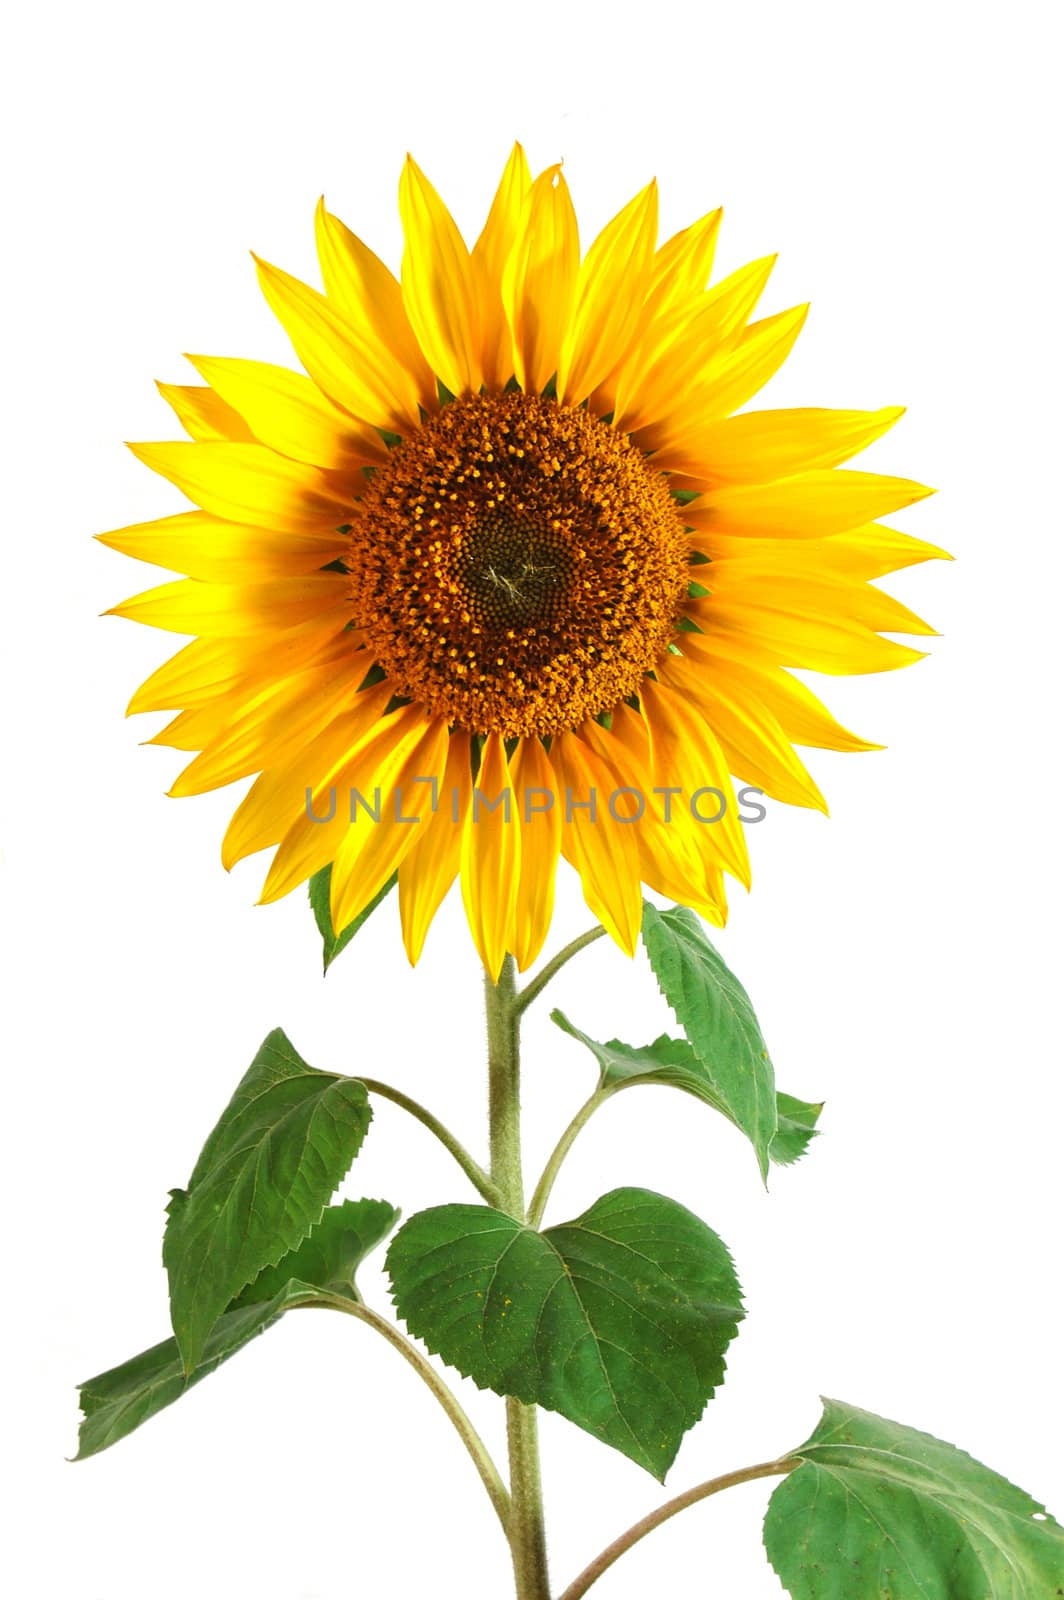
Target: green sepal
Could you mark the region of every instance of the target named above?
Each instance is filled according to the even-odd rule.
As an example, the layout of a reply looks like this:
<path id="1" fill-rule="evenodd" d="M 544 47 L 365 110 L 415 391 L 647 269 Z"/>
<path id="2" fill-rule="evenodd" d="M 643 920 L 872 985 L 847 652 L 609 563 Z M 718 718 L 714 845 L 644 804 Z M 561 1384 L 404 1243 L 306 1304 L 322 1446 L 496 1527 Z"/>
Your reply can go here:
<path id="1" fill-rule="evenodd" d="M 323 970 L 327 972 L 330 965 L 346 947 L 371 915 L 397 884 L 397 874 L 393 874 L 384 885 L 351 922 L 338 934 L 333 930 L 330 903 L 332 864 L 313 874 L 308 883 L 309 900 L 323 944 Z"/>
<path id="2" fill-rule="evenodd" d="M 576 1027 L 559 1009 L 550 1014 L 556 1025 L 587 1048 L 600 1065 L 599 1088 L 612 1092 L 638 1085 L 670 1086 L 692 1095 L 736 1123 L 730 1109 L 718 1093 L 716 1084 L 689 1043 L 664 1034 L 647 1046 L 632 1046 L 614 1038 L 601 1044 Z M 785 1166 L 799 1159 L 817 1133 L 816 1125 L 824 1103 L 808 1103 L 777 1091 L 777 1128 L 769 1147 L 769 1160 Z"/>
<path id="3" fill-rule="evenodd" d="M 825 1400 L 822 1420 L 809 1440 L 791 1454 L 802 1463 L 773 1493 L 763 1527 L 770 1563 L 794 1600 L 1038 1600 L 1064 1594 L 1064 1529 L 1030 1496 L 961 1450 L 934 1437 L 835 1400 Z"/>
<path id="4" fill-rule="evenodd" d="M 704 1222 L 676 1202 L 643 1189 L 612 1190 L 576 1220 L 539 1232 L 490 1206 L 448 1205 L 422 1212 L 406 1223 L 393 1240 L 386 1262 L 398 1311 L 413 1334 L 478 1386 L 558 1412 L 663 1480 L 686 1431 L 696 1422 L 725 1374 L 725 1353 L 743 1315 L 741 1293 L 728 1250 Z"/>
<path id="5" fill-rule="evenodd" d="M 175 1338 L 170 1338 L 113 1369 L 83 1383 L 79 1390 L 83 1419 L 80 1426 L 77 1460 L 85 1459 L 114 1444 L 176 1400 L 272 1324 L 292 1305 L 304 1302 L 322 1292 L 358 1301 L 354 1273 L 365 1256 L 389 1234 L 400 1213 L 382 1200 L 347 1201 L 328 1209 L 306 1240 L 274 1267 L 266 1269 L 227 1309 L 212 1328 L 195 1369 L 186 1374 Z"/>
<path id="6" fill-rule="evenodd" d="M 774 1069 L 748 994 L 709 940 L 694 912 L 679 905 L 663 912 L 644 901 L 642 939 L 662 993 L 670 1005 L 723 1111 L 750 1138 L 763 1178 L 767 1177 L 771 1149 L 778 1125 Z"/>
<path id="7" fill-rule="evenodd" d="M 262 1272 L 299 1245 L 315 1225 L 358 1152 L 372 1116 L 366 1089 L 358 1080 L 309 1067 L 279 1028 L 267 1037 L 204 1146 L 186 1190 L 172 1190 L 162 1256 L 169 1277 L 172 1326 L 188 1374 L 199 1364 L 210 1329 L 237 1295 Z"/>

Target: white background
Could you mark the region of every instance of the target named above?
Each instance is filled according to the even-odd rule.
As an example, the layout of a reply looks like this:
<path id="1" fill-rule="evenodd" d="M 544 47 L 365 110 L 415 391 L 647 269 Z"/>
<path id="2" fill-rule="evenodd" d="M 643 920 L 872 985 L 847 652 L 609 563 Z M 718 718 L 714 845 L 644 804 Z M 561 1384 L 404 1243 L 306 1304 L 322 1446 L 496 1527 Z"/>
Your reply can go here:
<path id="1" fill-rule="evenodd" d="M 720 943 L 757 1003 L 784 1088 L 828 1103 L 815 1149 L 763 1192 L 745 1142 L 695 1103 L 649 1089 L 614 1102 L 584 1137 L 557 1191 L 556 1220 L 622 1181 L 659 1188 L 703 1213 L 734 1248 L 750 1305 L 724 1390 L 683 1447 L 670 1488 L 776 1454 L 807 1436 L 824 1391 L 939 1433 L 1064 1509 L 1060 1349 L 1059 746 L 1059 274 L 1049 108 L 1057 88 L 1043 5 L 676 5 L 121 5 L 23 7 L 6 70 L 8 131 L 4 600 L 7 1129 L 5 1451 L 17 1504 L 8 1591 L 22 1600 L 324 1600 L 431 1593 L 497 1600 L 510 1581 L 500 1534 L 450 1427 L 384 1341 L 346 1319 L 294 1316 L 113 1452 L 74 1467 L 74 1384 L 165 1336 L 161 1209 L 266 1031 L 280 1023 L 314 1064 L 392 1078 L 481 1140 L 477 970 L 458 907 L 449 902 L 416 973 L 404 963 L 393 904 L 323 981 L 305 897 L 255 910 L 260 861 L 224 877 L 216 849 L 236 793 L 168 802 L 177 753 L 137 747 L 163 718 L 124 723 L 124 701 L 173 641 L 97 613 L 159 578 L 90 542 L 91 532 L 180 509 L 180 497 L 123 452 L 119 440 L 174 436 L 151 378 L 190 381 L 181 350 L 288 359 L 252 277 L 249 247 L 308 277 L 318 192 L 397 266 L 396 178 L 409 146 L 474 235 L 515 135 L 538 167 L 564 156 L 586 237 L 656 172 L 667 232 L 724 201 L 721 269 L 780 248 L 766 310 L 812 299 L 810 324 L 765 403 L 912 408 L 865 461 L 943 489 L 898 523 L 955 551 L 958 562 L 904 573 L 890 587 L 943 629 L 928 661 L 907 672 L 825 685 L 841 719 L 890 747 L 882 755 L 811 757 L 834 819 L 777 808 L 751 836 L 756 878 Z M 651 1590 L 758 1600 L 782 1593 L 758 1551 L 764 1483 L 691 1511 L 629 1556 L 593 1591 L 604 1600 L 635 1600 Z M 544 1471 L 557 1586 L 662 1494 L 638 1468 L 548 1415 Z M 599 945 L 558 981 L 555 999 L 588 1029 L 644 1041 L 670 1022 L 644 963 Z M 384 1106 L 345 1192 L 386 1196 L 405 1210 L 466 1195 L 461 1177 L 420 1129 Z M 540 1008 L 528 1028 L 528 1161 L 534 1168 L 590 1084 L 590 1064 Z M 552 947 L 590 920 L 566 884 Z M 497 1445 L 499 1402 L 473 1391 L 469 1408 Z M 386 1304 L 380 1271 L 368 1270 L 366 1293 Z"/>

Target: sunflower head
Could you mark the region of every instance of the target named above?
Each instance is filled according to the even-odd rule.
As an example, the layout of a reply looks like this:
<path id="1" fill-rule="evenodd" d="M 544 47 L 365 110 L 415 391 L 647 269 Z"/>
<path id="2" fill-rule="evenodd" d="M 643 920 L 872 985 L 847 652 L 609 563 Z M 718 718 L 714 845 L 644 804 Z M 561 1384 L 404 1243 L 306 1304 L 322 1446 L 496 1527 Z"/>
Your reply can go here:
<path id="1" fill-rule="evenodd" d="M 793 747 L 873 748 L 841 727 L 792 669 L 856 673 L 904 665 L 919 653 L 882 635 L 932 631 L 871 580 L 942 552 L 884 527 L 878 519 L 929 492 L 909 481 L 839 468 L 895 421 L 899 411 L 741 410 L 784 360 L 804 320 L 804 306 L 751 321 L 772 264 L 763 260 L 710 284 L 718 211 L 659 245 L 656 186 L 648 185 L 581 254 L 575 213 L 559 167 L 532 177 L 518 145 L 473 249 L 412 159 L 399 186 L 406 243 L 400 280 L 322 204 L 315 219 L 323 292 L 259 261 L 259 279 L 303 370 L 234 359 L 192 357 L 202 385 L 160 385 L 190 439 L 131 448 L 191 499 L 194 510 L 101 536 L 111 547 L 185 575 L 115 607 L 116 613 L 194 638 L 140 687 L 129 709 L 178 713 L 154 741 L 195 753 L 172 790 L 187 795 L 254 777 L 225 837 L 224 863 L 273 848 L 263 899 L 276 899 L 331 862 L 332 921 L 343 927 L 397 874 L 406 949 L 414 961 L 444 894 L 459 878 L 474 940 L 493 975 L 510 949 L 528 966 L 547 936 L 559 857 L 578 871 L 590 909 L 627 950 L 635 947 L 643 883 L 723 922 L 725 872 L 749 882 L 748 855 L 732 777 L 780 801 L 823 808 L 822 797 Z"/>

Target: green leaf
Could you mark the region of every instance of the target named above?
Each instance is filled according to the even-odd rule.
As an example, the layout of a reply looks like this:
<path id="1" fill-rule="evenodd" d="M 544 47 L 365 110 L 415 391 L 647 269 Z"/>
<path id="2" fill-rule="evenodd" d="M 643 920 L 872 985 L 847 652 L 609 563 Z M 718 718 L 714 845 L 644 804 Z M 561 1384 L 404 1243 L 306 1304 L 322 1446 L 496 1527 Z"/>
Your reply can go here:
<path id="1" fill-rule="evenodd" d="M 84 1459 L 114 1444 L 177 1399 L 274 1322 L 290 1306 L 321 1290 L 358 1300 L 353 1275 L 364 1256 L 385 1238 L 399 1214 L 383 1201 L 347 1201 L 325 1212 L 320 1223 L 297 1249 L 258 1277 L 216 1322 L 207 1339 L 199 1362 L 191 1375 L 185 1372 L 175 1338 L 168 1339 L 120 1366 L 83 1383 L 79 1390 L 83 1414 L 76 1460 Z"/>
<path id="2" fill-rule="evenodd" d="M 392 1232 L 400 1213 L 387 1202 L 364 1199 L 356 1201 L 344 1201 L 325 1210 L 319 1223 L 298 1246 L 275 1265 L 267 1267 L 232 1301 L 233 1307 L 265 1301 L 283 1289 L 291 1279 L 297 1279 L 344 1298 L 361 1301 L 355 1278 L 359 1264 Z"/>
<path id="3" fill-rule="evenodd" d="M 721 1109 L 747 1135 L 754 1147 L 763 1178 L 767 1176 L 771 1146 L 777 1130 L 777 1107 L 773 1066 L 747 993 L 707 938 L 694 912 L 680 906 L 661 912 L 645 901 L 641 936 L 661 990 L 682 1027 Z"/>
<path id="4" fill-rule="evenodd" d="M 778 1127 L 770 1146 L 770 1159 L 778 1164 L 785 1165 L 793 1164 L 803 1155 L 812 1139 L 818 1136 L 817 1124 L 824 1102 L 814 1103 L 804 1102 L 782 1092 L 777 1092 Z"/>
<path id="5" fill-rule="evenodd" d="M 310 903 L 323 944 L 323 963 L 325 972 L 398 882 L 394 873 L 353 921 L 337 935 L 332 927 L 330 903 L 331 864 L 313 874 L 308 883 Z"/>
<path id="6" fill-rule="evenodd" d="M 198 1364 L 190 1374 L 185 1371 L 175 1338 L 170 1338 L 121 1365 L 82 1384 L 79 1391 L 84 1419 L 80 1426 L 77 1460 L 84 1459 L 113 1445 L 177 1399 L 280 1317 L 289 1299 L 284 1291 L 271 1300 L 230 1311 L 217 1320 L 205 1343 Z M 292 1282 L 293 1299 L 306 1292 L 305 1287 Z"/>
<path id="7" fill-rule="evenodd" d="M 210 1328 L 229 1304 L 264 1268 L 275 1265 L 309 1233 L 358 1152 L 372 1116 L 365 1088 L 358 1080 L 310 1068 L 279 1029 L 267 1037 L 201 1152 L 186 1191 L 173 1190 L 162 1255 L 169 1278 L 172 1325 L 188 1373 L 198 1366 Z"/>
<path id="8" fill-rule="evenodd" d="M 697 1421 L 725 1372 L 724 1355 L 743 1314 L 739 1287 L 727 1248 L 703 1222 L 678 1203 L 644 1189 L 613 1190 L 574 1221 L 540 1232 L 483 1205 L 446 1205 L 417 1214 L 397 1234 L 386 1257 L 397 1308 L 410 1329 L 433 1351 L 481 1387 L 556 1411 L 663 1479 L 686 1431 Z"/>
<path id="9" fill-rule="evenodd" d="M 773 1493 L 765 1522 L 765 1545 L 773 1567 L 794 1600 L 1040 1600 L 1064 1594 L 1064 1531 L 1031 1497 L 960 1450 L 934 1437 L 836 1401 L 825 1399 L 823 1419 L 808 1442 L 793 1453 L 803 1462 Z"/>
<path id="10" fill-rule="evenodd" d="M 670 1086 L 691 1094 L 735 1122 L 729 1107 L 720 1097 L 715 1083 L 688 1042 L 663 1035 L 647 1046 L 632 1046 L 615 1039 L 600 1043 L 576 1028 L 560 1010 L 555 1009 L 550 1016 L 558 1027 L 588 1048 L 600 1065 L 599 1087 L 612 1092 L 642 1084 Z M 784 1165 L 798 1160 L 816 1133 L 816 1125 L 823 1103 L 807 1103 L 777 1092 L 778 1127 L 769 1147 L 770 1160 Z"/>

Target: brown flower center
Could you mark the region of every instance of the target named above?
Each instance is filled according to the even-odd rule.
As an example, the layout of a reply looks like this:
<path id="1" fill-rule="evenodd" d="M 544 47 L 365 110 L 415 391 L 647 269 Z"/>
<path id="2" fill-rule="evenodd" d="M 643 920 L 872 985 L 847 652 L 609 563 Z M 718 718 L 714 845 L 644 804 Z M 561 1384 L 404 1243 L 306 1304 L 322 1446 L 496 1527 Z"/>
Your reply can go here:
<path id="1" fill-rule="evenodd" d="M 397 691 L 464 729 L 515 736 L 555 734 L 609 709 L 634 691 L 667 648 L 688 584 L 689 538 L 666 483 L 628 439 L 586 412 L 520 392 L 457 399 L 396 447 L 387 466 L 377 471 L 359 503 L 348 556 L 356 620 Z"/>

